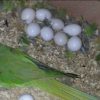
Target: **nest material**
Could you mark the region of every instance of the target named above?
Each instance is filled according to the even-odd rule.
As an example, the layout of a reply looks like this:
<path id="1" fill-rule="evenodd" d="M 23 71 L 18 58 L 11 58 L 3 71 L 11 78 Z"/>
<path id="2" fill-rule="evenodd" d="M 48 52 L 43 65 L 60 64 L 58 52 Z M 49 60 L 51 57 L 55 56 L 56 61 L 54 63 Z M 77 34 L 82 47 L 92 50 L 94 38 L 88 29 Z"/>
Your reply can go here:
<path id="1" fill-rule="evenodd" d="M 81 76 L 82 77 L 78 79 L 74 79 L 72 84 L 73 86 L 74 87 L 80 90 L 88 93 L 93 95 L 100 96 L 100 69 L 99 65 L 95 59 L 96 53 L 97 55 L 98 50 L 96 46 L 95 40 L 96 38 L 91 39 L 90 41 L 90 45 L 89 52 L 86 54 L 84 54 L 80 52 L 76 53 L 73 58 L 67 58 L 65 54 L 66 48 L 57 46 L 52 42 L 45 42 L 40 38 L 36 38 L 36 42 L 35 40 L 33 44 L 31 42 L 27 47 L 27 53 L 31 56 L 39 60 L 44 63 L 49 65 L 51 67 L 64 71 L 64 72 L 75 73 Z M 16 48 L 14 47 L 19 47 L 20 45 L 18 40 L 21 35 L 22 33 L 23 35 L 24 27 L 19 16 L 15 17 L 11 17 L 11 14 L 6 15 L 4 12 L 0 13 L 0 43 L 2 43 L 10 46 Z M 59 100 L 59 99 L 52 96 L 37 89 L 23 88 L 17 88 L 8 90 L 4 89 L 0 89 L 0 100 L 16 100 L 17 96 L 21 94 L 30 93 L 35 96 L 36 100 Z M 4 24 L 5 20 L 5 19 L 7 19 L 9 27 Z"/>

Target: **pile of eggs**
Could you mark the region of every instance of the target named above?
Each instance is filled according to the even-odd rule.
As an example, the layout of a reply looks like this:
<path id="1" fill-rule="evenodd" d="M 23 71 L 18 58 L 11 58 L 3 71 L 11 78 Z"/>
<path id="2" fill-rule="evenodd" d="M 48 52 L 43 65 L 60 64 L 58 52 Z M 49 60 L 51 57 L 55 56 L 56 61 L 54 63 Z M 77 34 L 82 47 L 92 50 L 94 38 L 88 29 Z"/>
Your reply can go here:
<path id="1" fill-rule="evenodd" d="M 54 40 L 55 44 L 59 45 L 60 46 L 68 45 L 67 46 L 70 51 L 76 51 L 80 50 L 80 49 L 82 45 L 81 39 L 77 36 L 81 34 L 82 29 L 80 25 L 71 23 L 72 24 L 65 25 L 63 21 L 62 20 L 58 18 L 54 18 L 51 13 L 48 9 L 40 8 L 42 9 L 37 9 L 36 11 L 31 8 L 26 8 L 22 11 L 21 15 L 21 19 L 28 25 L 25 27 L 25 31 L 28 37 L 34 38 L 39 35 L 40 35 L 41 38 L 45 41 L 49 41 Z M 48 26 L 46 26 L 40 27 L 39 23 L 36 22 L 36 20 L 42 22 L 46 21 L 44 20 L 48 20 L 48 21 L 50 25 Z M 68 40 L 68 36 L 70 37 Z"/>

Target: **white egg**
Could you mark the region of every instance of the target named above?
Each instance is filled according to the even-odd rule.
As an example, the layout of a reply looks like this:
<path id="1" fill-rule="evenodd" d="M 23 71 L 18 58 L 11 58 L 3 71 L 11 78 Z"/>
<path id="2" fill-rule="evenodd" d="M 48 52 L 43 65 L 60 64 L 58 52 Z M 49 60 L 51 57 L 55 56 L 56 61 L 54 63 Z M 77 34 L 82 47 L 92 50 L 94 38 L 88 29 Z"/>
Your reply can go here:
<path id="1" fill-rule="evenodd" d="M 60 46 L 64 46 L 67 42 L 67 38 L 66 34 L 63 33 L 63 32 L 59 32 L 55 34 L 57 35 L 54 36 L 54 40 L 56 44 Z"/>
<path id="2" fill-rule="evenodd" d="M 68 24 L 70 25 L 66 25 L 63 29 L 63 31 L 67 34 L 71 36 L 75 36 L 80 34 L 82 30 L 81 28 L 82 27 L 77 24 Z"/>
<path id="3" fill-rule="evenodd" d="M 68 41 L 67 45 L 69 50 L 72 51 L 76 51 L 80 50 L 80 49 L 82 45 L 81 39 L 79 37 L 75 36 L 74 36 L 72 37 L 68 40 Z"/>
<path id="4" fill-rule="evenodd" d="M 18 100 L 35 100 L 32 96 L 28 94 L 23 94 L 25 95 L 20 96 Z"/>
<path id="5" fill-rule="evenodd" d="M 43 27 L 41 30 L 41 33 L 40 33 L 43 40 L 48 41 L 52 40 L 54 36 L 53 30 L 49 27 L 45 27 L 47 26 Z"/>
<path id="6" fill-rule="evenodd" d="M 32 22 L 35 18 L 35 11 L 31 8 L 27 8 L 23 10 L 21 14 L 21 19 L 23 20 L 28 24 Z"/>
<path id="7" fill-rule="evenodd" d="M 26 34 L 30 37 L 35 37 L 39 35 L 40 34 L 40 30 L 41 30 L 39 25 L 36 23 L 32 23 L 28 25 L 25 30 Z"/>
<path id="8" fill-rule="evenodd" d="M 46 19 L 50 20 L 52 16 L 51 12 L 47 9 L 38 9 L 36 12 L 36 18 L 41 21 L 44 21 Z"/>
<path id="9" fill-rule="evenodd" d="M 51 21 L 51 24 L 53 29 L 58 31 L 59 30 L 63 29 L 64 27 L 64 23 L 61 19 L 55 18 L 54 17 Z"/>

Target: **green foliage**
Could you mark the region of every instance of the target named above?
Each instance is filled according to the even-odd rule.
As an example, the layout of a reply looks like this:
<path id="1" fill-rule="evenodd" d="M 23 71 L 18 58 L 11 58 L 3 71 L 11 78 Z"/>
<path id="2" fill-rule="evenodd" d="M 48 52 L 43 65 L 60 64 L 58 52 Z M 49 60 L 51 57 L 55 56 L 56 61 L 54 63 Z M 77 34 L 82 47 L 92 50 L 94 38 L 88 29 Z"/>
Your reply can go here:
<path id="1" fill-rule="evenodd" d="M 14 3 L 13 5 L 12 0 L 3 0 L 3 10 L 8 11 L 6 12 L 13 10 L 14 6 Z"/>
<path id="2" fill-rule="evenodd" d="M 54 8 L 53 6 L 52 6 L 48 3 L 44 1 L 42 2 L 37 1 L 35 4 L 34 3 L 32 8 L 35 9 L 46 8 L 50 10 Z"/>
<path id="3" fill-rule="evenodd" d="M 58 8 L 57 10 L 56 8 L 55 17 L 62 19 L 63 20 L 65 20 L 66 19 L 66 15 L 67 13 L 66 9 L 62 8 Z"/>
<path id="4" fill-rule="evenodd" d="M 21 34 L 23 35 L 19 37 L 18 41 L 20 45 L 20 49 L 25 52 L 27 51 L 27 48 L 31 41 L 30 40 L 27 36 L 26 34 Z"/>
<path id="5" fill-rule="evenodd" d="M 17 4 L 17 7 L 19 5 L 21 7 L 25 7 L 26 0 L 16 0 Z"/>
<path id="6" fill-rule="evenodd" d="M 100 99 L 89 95 L 73 88 L 69 87 L 69 86 L 62 83 L 57 80 L 56 79 L 56 78 L 61 77 L 66 75 L 68 75 L 64 73 L 56 70 L 52 68 L 50 68 L 46 66 L 42 63 L 22 52 L 18 49 L 16 49 L 0 44 L 0 87 L 4 87 L 8 88 L 13 87 L 23 87 L 28 86 L 37 88 L 41 88 L 40 89 L 50 93 L 53 95 L 57 96 L 62 100 L 100 100 Z"/>
<path id="7" fill-rule="evenodd" d="M 100 52 L 96 57 L 96 61 L 100 61 Z"/>
<path id="8" fill-rule="evenodd" d="M 92 36 L 95 32 L 97 28 L 97 24 L 95 23 L 90 23 L 92 24 L 88 23 L 88 21 L 82 16 L 80 16 L 80 24 L 83 26 L 84 30 L 85 31 L 83 31 L 86 36 Z"/>
<path id="9" fill-rule="evenodd" d="M 75 56 L 75 53 L 70 51 L 65 51 L 65 54 L 66 58 L 71 59 Z"/>
<path id="10" fill-rule="evenodd" d="M 97 45 L 97 50 L 100 51 L 100 36 L 98 36 L 95 41 L 96 47 Z"/>
<path id="11" fill-rule="evenodd" d="M 30 41 L 26 34 L 24 34 L 19 38 L 19 42 L 22 44 L 26 44 L 27 46 L 30 42 Z"/>
<path id="12" fill-rule="evenodd" d="M 19 7 L 25 7 L 25 4 L 26 0 L 2 0 L 3 6 L 3 10 L 7 12 L 10 11 L 11 11 Z"/>
<path id="13" fill-rule="evenodd" d="M 84 31 L 85 35 L 90 36 L 92 36 L 96 30 L 97 28 L 97 26 L 94 22 L 93 24 L 87 25 L 84 29 Z"/>

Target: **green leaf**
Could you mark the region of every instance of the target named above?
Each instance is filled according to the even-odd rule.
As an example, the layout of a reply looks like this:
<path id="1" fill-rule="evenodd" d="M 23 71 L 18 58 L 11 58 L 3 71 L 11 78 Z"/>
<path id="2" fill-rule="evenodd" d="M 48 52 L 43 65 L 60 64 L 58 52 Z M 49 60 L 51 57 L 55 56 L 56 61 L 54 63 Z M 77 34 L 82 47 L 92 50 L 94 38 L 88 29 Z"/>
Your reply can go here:
<path id="1" fill-rule="evenodd" d="M 29 45 L 30 41 L 26 34 L 23 34 L 19 39 L 19 43 L 21 43 L 23 45 Z"/>
<path id="2" fill-rule="evenodd" d="M 66 75 L 70 75 L 67 73 L 67 74 L 49 67 L 48 66 L 44 66 L 44 64 L 29 56 L 25 53 L 18 49 L 16 49 L 0 44 L 0 87 L 6 88 L 23 87 L 30 86 L 28 87 L 40 88 L 40 89 L 52 94 L 53 95 L 57 96 L 61 99 L 59 100 L 100 100 L 100 98 L 97 98 L 89 95 L 73 88 L 69 87 L 69 86 L 62 83 L 55 79 L 61 77 L 62 77 Z M 73 75 L 74 74 L 70 74 L 72 78 Z"/>
<path id="3" fill-rule="evenodd" d="M 97 25 L 94 23 L 93 23 L 89 25 L 84 28 L 84 31 L 85 35 L 90 36 L 92 36 L 96 30 L 97 29 Z"/>

